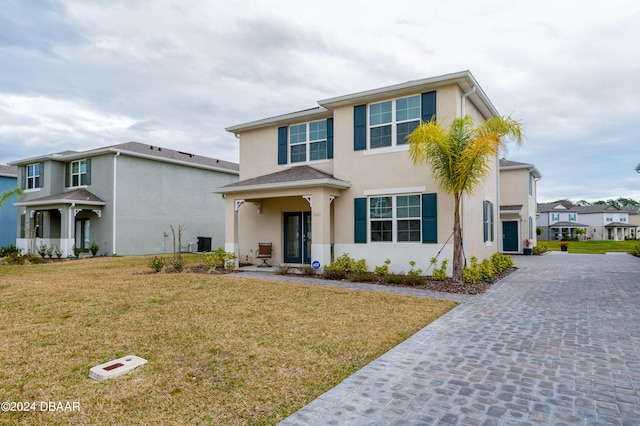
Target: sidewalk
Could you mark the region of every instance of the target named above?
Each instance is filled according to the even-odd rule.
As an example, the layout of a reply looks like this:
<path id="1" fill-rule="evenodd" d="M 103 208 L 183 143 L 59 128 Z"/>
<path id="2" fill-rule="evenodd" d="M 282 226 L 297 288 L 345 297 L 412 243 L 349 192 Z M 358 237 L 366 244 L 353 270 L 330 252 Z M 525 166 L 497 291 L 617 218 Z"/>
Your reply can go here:
<path id="1" fill-rule="evenodd" d="M 609 424 L 640 425 L 640 259 L 627 255 L 587 255 L 552 253 L 546 256 L 519 256 L 514 258 L 519 269 L 483 295 L 460 297 L 462 304 L 443 316 L 283 421 L 281 425 L 342 425 L 439 424 L 462 425 Z M 293 279 L 323 285 L 341 285 L 358 288 L 359 284 L 330 282 L 294 277 Z M 269 274 L 272 279 L 286 278 Z M 404 289 L 409 294 L 416 290 Z"/>

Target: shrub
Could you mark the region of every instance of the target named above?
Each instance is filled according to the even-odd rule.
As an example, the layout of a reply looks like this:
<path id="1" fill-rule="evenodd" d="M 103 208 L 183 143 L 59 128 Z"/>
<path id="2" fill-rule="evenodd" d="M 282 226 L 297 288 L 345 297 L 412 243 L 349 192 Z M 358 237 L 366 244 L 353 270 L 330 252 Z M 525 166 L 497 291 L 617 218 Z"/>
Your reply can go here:
<path id="1" fill-rule="evenodd" d="M 389 265 L 392 261 L 390 259 L 386 259 L 383 266 L 376 266 L 374 269 L 374 274 L 377 276 L 386 276 L 389 272 Z"/>
<path id="2" fill-rule="evenodd" d="M 299 268 L 298 269 L 301 275 L 306 276 L 312 276 L 316 275 L 316 271 L 312 266 L 308 265 L 304 265 Z"/>
<path id="3" fill-rule="evenodd" d="M 179 272 L 181 272 L 184 268 L 184 262 L 181 256 L 177 256 L 172 259 L 171 263 L 174 271 Z"/>
<path id="4" fill-rule="evenodd" d="M 100 248 L 100 246 L 94 241 L 92 241 L 89 247 L 89 250 L 93 258 L 94 257 L 97 255 L 97 254 Z"/>
<path id="5" fill-rule="evenodd" d="M 49 258 L 52 258 L 53 254 L 54 248 L 53 244 L 47 248 L 46 253 Z"/>
<path id="6" fill-rule="evenodd" d="M 495 273 L 499 273 L 505 270 L 506 268 L 513 267 L 514 265 L 513 259 L 509 256 L 499 252 L 495 252 L 491 257 L 491 260 L 493 267 Z"/>
<path id="7" fill-rule="evenodd" d="M 393 284 L 400 284 L 404 282 L 405 278 L 405 274 L 401 273 L 396 273 L 392 274 L 389 274 L 384 278 L 386 283 Z"/>
<path id="8" fill-rule="evenodd" d="M 345 274 L 352 273 L 365 272 L 367 271 L 367 267 L 365 259 L 361 259 L 356 261 L 347 254 L 349 253 L 344 253 L 333 262 L 328 265 L 325 269 L 328 267 L 329 269 L 344 272 Z"/>
<path id="9" fill-rule="evenodd" d="M 163 258 L 156 256 L 152 257 L 154 258 L 149 259 L 148 264 L 149 268 L 156 272 L 160 272 L 164 267 L 165 265 L 165 261 Z"/>
<path id="10" fill-rule="evenodd" d="M 323 268 L 323 276 L 325 279 L 334 280 L 342 280 L 346 278 L 347 274 L 345 271 L 340 269 L 334 268 L 329 265 L 328 265 Z"/>
<path id="11" fill-rule="evenodd" d="M 481 278 L 480 270 L 478 261 L 477 257 L 473 256 L 470 259 L 470 267 L 465 266 L 463 267 L 462 276 L 463 282 L 469 283 L 473 283 L 478 282 Z"/>
<path id="12" fill-rule="evenodd" d="M 441 281 L 445 280 L 447 277 L 446 272 L 446 268 L 448 263 L 448 259 L 443 259 L 442 263 L 440 268 L 437 268 L 437 259 L 432 257 L 431 262 L 430 262 L 434 269 L 432 274 L 432 278 L 436 280 Z"/>
<path id="13" fill-rule="evenodd" d="M 292 266 L 286 264 L 282 264 L 278 266 L 276 270 L 276 274 L 281 275 L 287 275 L 291 273 L 293 268 Z"/>
<path id="14" fill-rule="evenodd" d="M 21 250 L 18 249 L 14 243 L 10 243 L 9 245 L 2 247 L 0 247 L 0 257 L 6 257 L 12 255 L 19 255 L 21 251 Z"/>
<path id="15" fill-rule="evenodd" d="M 357 271 L 359 272 L 354 272 L 351 277 L 351 280 L 355 282 L 369 282 L 376 281 L 378 277 L 374 273 L 365 271 L 363 272 Z"/>
<path id="16" fill-rule="evenodd" d="M 639 244 L 635 246 L 634 246 L 632 250 L 631 254 L 635 256 L 640 257 L 640 244 Z"/>
<path id="17" fill-rule="evenodd" d="M 487 279 L 491 278 L 494 274 L 495 273 L 495 269 L 493 263 L 488 259 L 484 259 L 481 263 L 479 267 L 480 271 L 480 278 L 483 279 Z"/>
<path id="18" fill-rule="evenodd" d="M 43 258 L 46 256 L 47 250 L 48 248 L 46 244 L 42 243 L 41 243 L 38 248 L 37 251 L 39 255 Z"/>
<path id="19" fill-rule="evenodd" d="M 536 255 L 540 255 L 548 251 L 548 247 L 546 245 L 542 244 L 538 244 L 532 248 L 532 254 Z"/>
<path id="20" fill-rule="evenodd" d="M 412 276 L 414 277 L 419 276 L 423 273 L 422 269 L 414 269 L 414 267 L 416 263 L 415 261 L 411 261 L 409 262 L 410 266 L 410 269 L 408 273 L 407 274 L 408 276 Z"/>
<path id="21" fill-rule="evenodd" d="M 235 269 L 235 261 L 237 257 L 234 252 L 227 252 L 221 247 L 212 252 L 202 252 L 202 260 L 205 266 L 211 270 L 218 268 Z"/>
<path id="22" fill-rule="evenodd" d="M 404 276 L 403 283 L 407 285 L 413 286 L 421 284 L 424 282 L 424 277 L 419 274 L 423 271 L 419 270 L 417 270 L 412 274 L 411 272 L 407 273 L 408 274 Z M 418 274 L 417 271 L 421 271 Z"/>

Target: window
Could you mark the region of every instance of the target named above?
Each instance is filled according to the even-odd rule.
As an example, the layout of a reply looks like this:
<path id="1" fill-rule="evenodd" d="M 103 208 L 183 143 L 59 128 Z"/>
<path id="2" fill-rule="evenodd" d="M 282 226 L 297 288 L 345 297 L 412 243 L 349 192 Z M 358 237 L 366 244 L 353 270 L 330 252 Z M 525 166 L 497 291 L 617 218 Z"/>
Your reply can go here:
<path id="1" fill-rule="evenodd" d="M 569 213 L 569 221 L 575 222 L 576 220 L 577 222 L 577 214 L 575 213 Z"/>
<path id="2" fill-rule="evenodd" d="M 558 213 L 552 213 L 552 219 L 551 217 L 552 222 L 556 222 L 560 220 L 560 214 Z"/>
<path id="3" fill-rule="evenodd" d="M 421 195 L 398 195 L 396 196 L 388 196 L 370 197 L 369 202 L 370 238 L 372 242 L 421 242 Z"/>
<path id="4" fill-rule="evenodd" d="M 392 100 L 369 105 L 369 145 L 371 149 L 386 147 L 397 146 L 406 144 L 406 137 L 417 127 L 420 122 L 421 116 L 421 95 Z"/>
<path id="5" fill-rule="evenodd" d="M 68 176 L 70 179 L 70 185 L 66 185 L 73 187 L 86 185 L 90 184 L 90 160 L 82 160 L 74 161 L 70 163 L 70 171 Z"/>
<path id="6" fill-rule="evenodd" d="M 318 121 L 290 126 L 289 131 L 290 158 L 290 162 L 293 163 L 322 160 L 327 159 L 327 120 Z"/>
<path id="7" fill-rule="evenodd" d="M 26 166 L 26 189 L 32 189 L 40 187 L 40 163 L 31 164 Z"/>
<path id="8" fill-rule="evenodd" d="M 627 222 L 627 217 L 623 215 L 620 215 L 619 219 L 621 223 L 622 222 Z"/>
<path id="9" fill-rule="evenodd" d="M 613 216 L 611 215 L 606 215 L 605 217 L 605 221 L 608 222 L 612 222 L 613 220 Z"/>
<path id="10" fill-rule="evenodd" d="M 494 210 L 493 203 L 487 201 L 483 201 L 483 234 L 484 242 L 494 241 Z"/>

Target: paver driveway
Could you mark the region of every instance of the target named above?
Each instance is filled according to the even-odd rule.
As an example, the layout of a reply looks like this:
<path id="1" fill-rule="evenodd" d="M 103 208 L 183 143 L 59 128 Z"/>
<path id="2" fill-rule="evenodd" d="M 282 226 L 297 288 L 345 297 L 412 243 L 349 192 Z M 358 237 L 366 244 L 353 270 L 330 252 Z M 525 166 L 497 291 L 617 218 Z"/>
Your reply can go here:
<path id="1" fill-rule="evenodd" d="M 640 259 L 625 254 L 586 255 L 551 253 L 545 256 L 515 256 L 518 270 L 483 295 L 465 299 L 462 304 L 283 421 L 282 425 L 355 424 L 359 425 L 416 424 L 490 425 L 565 424 L 640 424 Z"/>

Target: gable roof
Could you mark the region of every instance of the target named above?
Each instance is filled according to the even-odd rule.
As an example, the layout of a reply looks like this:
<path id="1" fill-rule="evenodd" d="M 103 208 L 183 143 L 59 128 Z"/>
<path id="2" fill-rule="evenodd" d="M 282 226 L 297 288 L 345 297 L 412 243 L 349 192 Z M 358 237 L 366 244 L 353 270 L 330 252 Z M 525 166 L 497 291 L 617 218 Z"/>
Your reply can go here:
<path id="1" fill-rule="evenodd" d="M 315 186 L 326 186 L 338 188 L 347 188 L 351 186 L 349 182 L 335 178 L 334 176 L 307 165 L 288 168 L 281 171 L 244 180 L 225 185 L 212 191 L 216 193 L 228 193 L 253 190 L 261 190 Z"/>
<path id="2" fill-rule="evenodd" d="M 27 201 L 15 203 L 16 206 L 28 205 L 29 206 L 55 204 L 77 204 L 103 206 L 107 203 L 86 189 L 84 188 L 79 188 L 74 190 L 34 199 Z"/>
<path id="3" fill-rule="evenodd" d="M 568 208 L 561 203 L 539 203 L 538 206 L 538 212 L 542 213 L 551 212 L 561 211 L 564 212 L 576 212 L 575 208 Z"/>
<path id="4" fill-rule="evenodd" d="M 575 207 L 575 210 L 583 214 L 595 213 L 618 212 L 622 210 L 612 205 L 608 205 L 603 205 L 579 206 Z"/>
<path id="5" fill-rule="evenodd" d="M 15 166 L 4 165 L 0 165 L 0 176 L 9 177 L 16 177 L 17 179 L 18 168 Z"/>
<path id="6" fill-rule="evenodd" d="M 502 170 L 513 170 L 524 169 L 529 171 L 536 179 L 540 179 L 542 177 L 540 173 L 536 167 L 531 164 L 512 161 L 508 160 L 505 158 L 500 158 L 499 161 L 499 168 L 502 172 Z"/>
<path id="7" fill-rule="evenodd" d="M 237 175 L 239 172 L 239 165 L 235 163 L 208 157 L 201 156 L 190 153 L 150 145 L 137 142 L 129 142 L 85 151 L 76 151 L 68 150 L 17 161 L 10 163 L 13 165 L 21 165 L 44 160 L 65 161 L 70 161 L 98 156 L 106 154 L 119 154 L 160 161 L 187 166 L 208 169 Z"/>
<path id="8" fill-rule="evenodd" d="M 405 96 L 421 92 L 433 90 L 446 85 L 457 84 L 464 93 L 468 93 L 468 99 L 480 112 L 484 118 L 500 115 L 469 70 L 422 79 L 409 81 L 402 83 L 317 101 L 319 107 L 312 108 L 296 112 L 249 122 L 228 127 L 225 130 L 236 134 L 243 131 L 290 123 L 296 120 L 306 120 L 326 118 L 331 117 L 334 108 L 346 105 L 366 103 L 396 97 Z"/>

